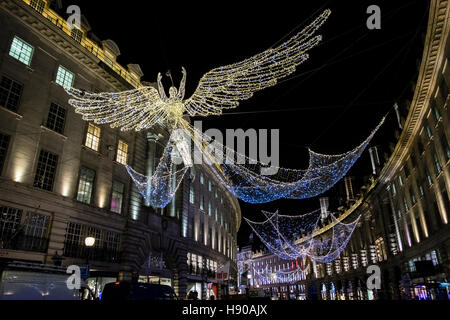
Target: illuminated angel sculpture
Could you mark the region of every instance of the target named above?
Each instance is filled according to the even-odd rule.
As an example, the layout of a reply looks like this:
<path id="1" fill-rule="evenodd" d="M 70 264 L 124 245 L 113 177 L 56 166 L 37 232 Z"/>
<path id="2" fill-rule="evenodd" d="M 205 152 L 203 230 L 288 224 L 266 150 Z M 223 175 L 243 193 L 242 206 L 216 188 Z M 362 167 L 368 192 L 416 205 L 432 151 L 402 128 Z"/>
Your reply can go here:
<path id="1" fill-rule="evenodd" d="M 323 155 L 310 151 L 310 166 L 305 170 L 296 170 L 277 168 L 278 173 L 271 176 L 261 175 L 261 169 L 267 165 L 250 158 L 247 165 L 214 162 L 214 157 L 204 144 L 212 139 L 195 129 L 185 116 L 197 116 L 220 115 L 224 109 L 237 107 L 240 101 L 251 98 L 255 92 L 275 85 L 277 81 L 295 72 L 297 66 L 309 58 L 307 52 L 321 41 L 321 36 L 315 34 L 319 27 L 326 21 L 330 14 L 330 10 L 326 10 L 301 31 L 279 46 L 265 51 L 243 61 L 214 69 L 208 72 L 201 78 L 195 91 L 190 98 L 185 99 L 186 70 L 182 68 L 183 76 L 179 89 L 170 86 L 168 98 L 161 82 L 162 75 L 158 73 L 157 88 L 145 86 L 131 90 L 115 93 L 89 93 L 73 88 L 65 88 L 72 97 L 69 102 L 84 120 L 102 124 L 108 123 L 112 128 L 119 128 L 124 131 L 131 130 L 138 131 L 152 129 L 156 124 L 168 128 L 172 134 L 155 173 L 150 177 L 140 174 L 127 165 L 127 169 L 141 193 L 152 206 L 162 208 L 170 202 L 188 168 L 194 165 L 187 155 L 193 148 L 179 135 L 179 129 L 183 130 L 185 134 L 209 161 L 205 162 L 229 191 L 242 200 L 253 203 L 259 203 L 271 201 L 281 198 L 293 198 L 297 199 L 311 197 L 324 192 L 343 177 L 363 151 L 378 128 L 359 146 L 345 154 L 333 156 Z M 184 163 L 182 167 L 173 164 L 174 153 L 181 154 Z M 236 155 L 235 150 L 229 150 L 221 144 L 224 153 Z"/>
<path id="2" fill-rule="evenodd" d="M 183 67 L 183 78 L 178 91 L 173 85 L 169 90 L 168 98 L 161 83 L 162 75 L 158 74 L 158 89 L 150 86 L 146 86 L 127 91 L 116 93 L 87 93 L 83 91 L 71 88 L 66 89 L 73 97 L 69 103 L 74 106 L 76 112 L 82 114 L 84 120 L 102 124 L 109 123 L 113 128 L 119 127 L 123 130 L 134 130 L 138 131 L 151 128 L 157 123 L 166 123 L 170 126 L 178 126 L 184 114 L 191 116 L 197 116 L 220 115 L 224 109 L 237 107 L 240 100 L 247 100 L 256 92 L 276 84 L 277 80 L 285 77 L 293 73 L 297 66 L 308 59 L 307 51 L 317 45 L 321 40 L 321 35 L 314 36 L 315 32 L 326 20 L 330 14 L 330 10 L 326 10 L 310 25 L 287 41 L 275 48 L 271 48 L 246 60 L 226 66 L 216 68 L 206 73 L 200 80 L 196 90 L 190 98 L 184 100 L 186 76 L 186 71 Z"/>

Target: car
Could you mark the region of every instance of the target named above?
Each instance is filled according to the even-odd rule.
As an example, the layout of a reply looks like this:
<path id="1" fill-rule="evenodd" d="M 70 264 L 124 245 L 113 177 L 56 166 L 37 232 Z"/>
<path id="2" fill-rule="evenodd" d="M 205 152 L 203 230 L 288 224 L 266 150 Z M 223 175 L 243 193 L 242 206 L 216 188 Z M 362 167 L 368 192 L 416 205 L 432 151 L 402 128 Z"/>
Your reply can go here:
<path id="1" fill-rule="evenodd" d="M 102 292 L 101 301 L 104 302 L 122 300 L 178 300 L 176 295 L 172 287 L 165 285 L 145 283 L 132 282 L 126 281 L 120 281 L 106 284 Z"/>

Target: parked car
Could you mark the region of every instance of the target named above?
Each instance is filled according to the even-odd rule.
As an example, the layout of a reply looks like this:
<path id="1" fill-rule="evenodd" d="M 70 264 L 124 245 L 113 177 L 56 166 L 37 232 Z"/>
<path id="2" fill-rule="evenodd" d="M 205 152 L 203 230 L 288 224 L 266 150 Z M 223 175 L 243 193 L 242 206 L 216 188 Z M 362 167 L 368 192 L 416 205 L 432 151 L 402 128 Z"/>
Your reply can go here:
<path id="1" fill-rule="evenodd" d="M 86 283 L 80 283 L 80 289 L 69 289 L 67 285 L 68 275 L 65 268 L 33 263 L 18 263 L 12 263 L 5 266 L 0 275 L 0 300 L 94 300 L 94 296 Z"/>
<path id="2" fill-rule="evenodd" d="M 110 283 L 106 284 L 102 292 L 101 301 L 105 301 L 130 300 L 177 300 L 177 297 L 172 287 L 166 285 L 143 283 L 139 283 L 124 281 L 118 282 Z"/>

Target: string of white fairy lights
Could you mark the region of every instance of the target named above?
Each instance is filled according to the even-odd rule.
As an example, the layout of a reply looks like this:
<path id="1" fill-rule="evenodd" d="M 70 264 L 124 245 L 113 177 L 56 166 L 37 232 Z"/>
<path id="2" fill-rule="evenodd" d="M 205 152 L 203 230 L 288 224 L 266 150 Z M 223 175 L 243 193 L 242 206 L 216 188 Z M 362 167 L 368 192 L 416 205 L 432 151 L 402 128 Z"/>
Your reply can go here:
<path id="1" fill-rule="evenodd" d="M 244 217 L 251 228 L 270 252 L 284 260 L 294 260 L 307 257 L 313 261 L 320 263 L 327 263 L 336 259 L 346 247 L 361 216 L 349 223 L 344 223 L 330 213 L 333 227 L 325 233 L 318 235 L 320 217 L 319 210 L 304 215 L 296 216 L 279 215 L 278 212 L 272 213 L 262 212 L 266 216 L 266 220 L 259 222 L 252 221 Z M 299 239 L 303 240 L 299 243 Z"/>
<path id="2" fill-rule="evenodd" d="M 257 278 L 261 281 L 263 285 L 267 284 L 282 283 L 295 283 L 300 280 L 304 279 L 305 275 L 309 269 L 309 263 L 304 269 L 297 265 L 294 269 L 290 270 L 286 270 L 270 271 L 267 266 L 263 269 L 254 269 L 254 273 Z"/>

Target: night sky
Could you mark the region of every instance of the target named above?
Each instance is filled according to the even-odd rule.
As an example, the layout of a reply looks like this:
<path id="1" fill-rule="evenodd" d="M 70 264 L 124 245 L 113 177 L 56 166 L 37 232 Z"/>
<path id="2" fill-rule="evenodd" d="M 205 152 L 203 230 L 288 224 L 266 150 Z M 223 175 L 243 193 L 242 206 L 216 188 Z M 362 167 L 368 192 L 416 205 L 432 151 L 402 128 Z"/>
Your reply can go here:
<path id="1" fill-rule="evenodd" d="M 202 75 L 213 68 L 243 60 L 287 39 L 308 24 L 327 7 L 332 10 L 331 16 L 317 33 L 323 35 L 323 43 L 310 51 L 310 59 L 299 67 L 297 71 L 276 86 L 257 93 L 252 99 L 242 102 L 238 108 L 226 111 L 224 115 L 202 118 L 204 130 L 210 127 L 222 129 L 255 128 L 280 129 L 280 151 L 281 167 L 304 169 L 308 162 L 306 146 L 318 152 L 330 154 L 347 152 L 364 140 L 397 100 L 402 108 L 407 100 L 411 100 L 422 52 L 428 17 L 428 1 L 364 1 L 322 1 L 318 0 L 253 2 L 235 1 L 182 2 L 168 1 L 64 1 L 63 8 L 76 3 L 90 23 L 93 33 L 102 40 L 113 39 L 122 51 L 118 61 L 123 65 L 137 62 L 145 74 L 142 80 L 155 82 L 157 74 L 171 70 L 177 87 L 181 76 L 181 66 L 187 69 L 186 98 L 193 93 Z M 243 216 L 262 221 L 261 209 L 272 211 L 279 209 L 282 214 L 301 214 L 320 207 L 318 198 L 307 200 L 282 200 L 260 205 L 250 205 L 240 201 Z M 381 158 L 391 142 L 395 144 L 394 133 L 398 129 L 395 113 L 391 112 L 387 121 L 371 144 L 382 147 Z M 366 27 L 367 7 L 373 3 L 381 7 L 381 30 L 370 30 Z M 370 159 L 367 150 L 349 173 L 362 179 L 370 173 Z M 243 245 L 248 241 L 249 227 L 243 221 L 237 243 Z M 327 192 L 332 202 L 340 194 L 338 185 Z M 166 88 L 170 87 L 170 79 L 164 78 Z M 408 112 L 403 108 L 404 116 Z"/>

